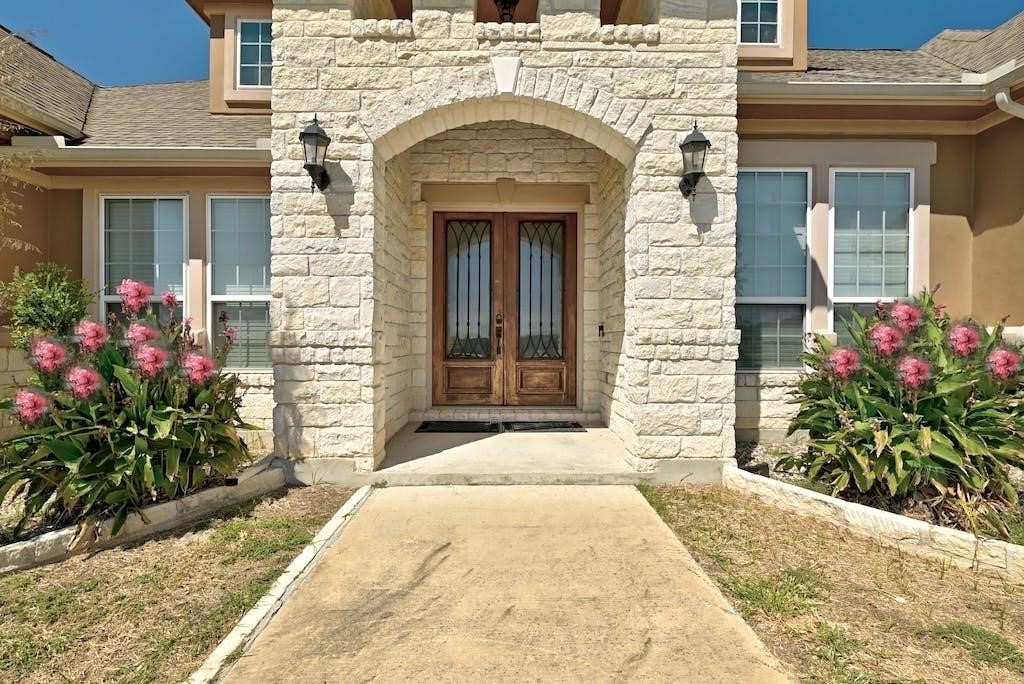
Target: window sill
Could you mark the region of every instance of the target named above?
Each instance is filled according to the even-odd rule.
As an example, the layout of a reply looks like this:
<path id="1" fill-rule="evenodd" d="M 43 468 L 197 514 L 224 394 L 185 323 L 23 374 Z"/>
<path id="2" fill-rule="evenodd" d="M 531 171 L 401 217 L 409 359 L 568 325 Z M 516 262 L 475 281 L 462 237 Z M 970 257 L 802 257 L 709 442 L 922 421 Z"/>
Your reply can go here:
<path id="1" fill-rule="evenodd" d="M 391 39 L 413 39 L 413 24 L 411 20 L 399 19 L 353 19 L 351 23 L 351 36 L 356 39 L 380 38 Z"/>

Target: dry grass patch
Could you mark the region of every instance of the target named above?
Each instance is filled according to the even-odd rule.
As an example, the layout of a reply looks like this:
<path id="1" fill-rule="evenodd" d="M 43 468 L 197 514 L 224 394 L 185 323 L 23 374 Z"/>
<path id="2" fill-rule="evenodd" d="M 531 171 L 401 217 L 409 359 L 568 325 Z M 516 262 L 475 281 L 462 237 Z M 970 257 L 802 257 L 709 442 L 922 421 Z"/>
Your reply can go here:
<path id="1" fill-rule="evenodd" d="M 0 682 L 167 682 L 184 680 L 252 605 L 263 595 L 288 564 L 353 492 L 328 485 L 285 490 L 228 510 L 193 527 L 136 545 L 73 558 L 62 563 L 0 577 Z"/>
<path id="2" fill-rule="evenodd" d="M 947 565 L 886 548 L 828 524 L 770 507 L 743 493 L 716 488 L 643 487 L 643 493 L 779 659 L 789 664 L 803 681 L 869 684 L 892 682 L 1023 682 L 1024 674 L 1024 588 L 998 579 L 958 570 Z"/>

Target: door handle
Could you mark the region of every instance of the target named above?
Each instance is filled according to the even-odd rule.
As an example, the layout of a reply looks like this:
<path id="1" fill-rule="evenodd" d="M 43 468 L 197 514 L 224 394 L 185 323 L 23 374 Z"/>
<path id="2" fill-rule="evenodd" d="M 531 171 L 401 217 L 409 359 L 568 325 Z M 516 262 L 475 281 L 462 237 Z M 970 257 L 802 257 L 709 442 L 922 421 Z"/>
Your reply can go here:
<path id="1" fill-rule="evenodd" d="M 495 317 L 496 352 L 499 356 L 502 352 L 503 324 L 503 315 L 499 312 Z"/>

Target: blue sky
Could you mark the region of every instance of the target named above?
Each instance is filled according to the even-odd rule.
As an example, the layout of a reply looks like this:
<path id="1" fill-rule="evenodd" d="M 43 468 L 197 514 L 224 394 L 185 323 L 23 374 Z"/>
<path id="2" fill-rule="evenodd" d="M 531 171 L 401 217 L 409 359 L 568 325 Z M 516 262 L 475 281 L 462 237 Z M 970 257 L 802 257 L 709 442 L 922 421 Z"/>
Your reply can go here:
<path id="1" fill-rule="evenodd" d="M 207 27 L 183 0 L 4 0 L 0 9 L 0 24 L 29 35 L 37 44 L 90 79 L 106 86 L 207 78 L 208 63 Z M 810 40 L 812 47 L 862 48 L 873 47 L 913 49 L 944 28 L 992 28 L 1024 9 L 1023 0 L 810 0 Z M 132 21 L 133 31 L 124 31 L 126 20 Z"/>

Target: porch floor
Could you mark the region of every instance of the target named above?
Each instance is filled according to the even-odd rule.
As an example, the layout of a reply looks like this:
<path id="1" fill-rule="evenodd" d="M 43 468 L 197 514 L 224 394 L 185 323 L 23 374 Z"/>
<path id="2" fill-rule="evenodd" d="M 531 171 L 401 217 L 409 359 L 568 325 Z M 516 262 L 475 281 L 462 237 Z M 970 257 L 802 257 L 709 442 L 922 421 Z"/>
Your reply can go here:
<path id="1" fill-rule="evenodd" d="M 585 432 L 506 432 L 499 434 L 476 434 L 414 433 L 419 422 L 411 422 L 390 440 L 386 448 L 387 457 L 381 468 L 372 474 L 371 481 L 385 481 L 390 485 L 480 484 L 624 484 L 638 481 L 638 473 L 625 461 L 626 447 L 607 427 L 588 427 Z"/>

